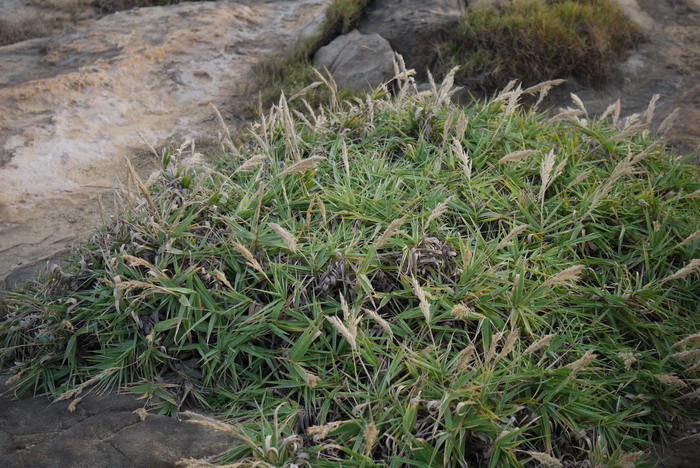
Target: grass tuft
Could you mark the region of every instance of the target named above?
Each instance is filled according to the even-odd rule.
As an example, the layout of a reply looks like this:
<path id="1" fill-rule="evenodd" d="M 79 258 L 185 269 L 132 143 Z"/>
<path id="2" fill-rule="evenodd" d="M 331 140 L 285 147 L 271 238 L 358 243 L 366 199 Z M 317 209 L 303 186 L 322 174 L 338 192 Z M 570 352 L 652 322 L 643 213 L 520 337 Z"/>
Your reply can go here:
<path id="1" fill-rule="evenodd" d="M 697 373 L 700 289 L 698 274 L 700 207 L 698 173 L 654 140 L 647 127 L 633 120 L 624 127 L 571 115 L 554 121 L 518 105 L 519 87 L 465 108 L 454 106 L 436 86 L 435 92 L 409 92 L 408 72 L 400 71 L 395 97 L 383 92 L 366 99 L 344 102 L 311 117 L 292 116 L 283 98 L 255 127 L 253 138 L 213 170 L 182 164 L 184 148 L 163 154 L 163 171 L 124 199 L 132 207 L 95 235 L 77 254 L 71 267 L 31 290 L 9 296 L 0 330 L 3 369 L 11 373 L 16 392 L 41 391 L 63 399 L 119 386 L 144 395 L 164 414 L 196 405 L 217 413 L 226 423 L 188 414 L 191 421 L 233 434 L 242 442 L 215 461 L 274 466 L 308 463 L 313 466 L 620 466 L 641 460 L 641 452 L 699 397 Z M 203 466 L 201 461 L 185 460 L 183 466 Z"/>
<path id="2" fill-rule="evenodd" d="M 638 29 L 611 0 L 516 0 L 496 5 L 480 5 L 468 10 L 441 50 L 448 67 L 455 63 L 461 66 L 458 82 L 489 91 L 504 87 L 511 79 L 518 79 L 528 85 L 556 78 L 575 77 L 586 84 L 598 86 L 609 78 L 614 62 L 628 49 L 642 38 Z"/>

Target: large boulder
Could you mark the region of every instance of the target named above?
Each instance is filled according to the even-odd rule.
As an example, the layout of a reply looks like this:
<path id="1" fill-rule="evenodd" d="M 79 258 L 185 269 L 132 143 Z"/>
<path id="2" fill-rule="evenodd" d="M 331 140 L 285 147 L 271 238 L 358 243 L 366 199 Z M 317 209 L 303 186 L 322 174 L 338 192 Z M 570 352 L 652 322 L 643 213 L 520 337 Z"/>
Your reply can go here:
<path id="1" fill-rule="evenodd" d="M 370 90 L 391 78 L 393 74 L 393 51 L 388 41 L 377 34 L 363 34 L 356 30 L 338 37 L 328 45 L 319 49 L 314 58 L 314 66 L 321 68 L 327 68 L 337 83 L 339 87 L 356 91 Z"/>
<path id="2" fill-rule="evenodd" d="M 366 34 L 376 33 L 388 40 L 394 50 L 401 54 L 409 68 L 413 68 L 420 74 L 424 74 L 431 64 L 432 51 L 437 41 L 445 37 L 452 28 L 456 26 L 465 9 L 465 0 L 433 0 L 429 2 L 422 0 L 376 0 L 369 9 L 358 27 L 359 31 Z"/>

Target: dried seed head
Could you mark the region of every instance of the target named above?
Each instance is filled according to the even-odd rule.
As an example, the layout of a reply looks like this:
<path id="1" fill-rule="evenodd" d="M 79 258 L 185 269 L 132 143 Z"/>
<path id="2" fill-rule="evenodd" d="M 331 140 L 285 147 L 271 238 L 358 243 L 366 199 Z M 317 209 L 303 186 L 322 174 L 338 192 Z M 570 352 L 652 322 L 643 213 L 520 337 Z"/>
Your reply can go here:
<path id="1" fill-rule="evenodd" d="M 511 240 L 529 228 L 529 225 L 520 225 L 512 230 L 504 239 L 500 241 L 496 248 L 498 250 L 503 247 L 509 244 Z"/>
<path id="2" fill-rule="evenodd" d="M 677 388 L 683 388 L 687 386 L 686 382 L 675 376 L 671 374 L 655 374 L 654 377 L 655 379 L 664 384 Z"/>
<path id="3" fill-rule="evenodd" d="M 493 336 L 489 349 L 484 360 L 484 364 L 488 364 L 495 355 L 496 354 L 496 350 L 499 344 L 505 333 L 504 331 L 500 331 Z"/>
<path id="4" fill-rule="evenodd" d="M 619 458 L 616 465 L 620 468 L 635 468 L 636 464 L 636 461 L 640 459 L 644 454 L 643 450 L 642 451 L 634 452 L 628 453 Z"/>
<path id="5" fill-rule="evenodd" d="M 589 366 L 598 356 L 592 352 L 594 351 L 589 350 L 579 359 L 570 364 L 564 367 L 572 368 L 572 373 L 575 373 Z"/>
<path id="6" fill-rule="evenodd" d="M 551 342 L 553 338 L 557 336 L 557 334 L 553 333 L 544 336 L 533 343 L 527 348 L 523 354 L 527 356 L 536 352 L 541 349 L 545 348 Z"/>
<path id="7" fill-rule="evenodd" d="M 584 114 L 587 114 L 587 111 L 583 102 L 576 94 L 570 92 L 570 96 L 572 100 L 577 107 L 582 110 Z"/>
<path id="8" fill-rule="evenodd" d="M 83 400 L 84 396 L 79 396 L 72 401 L 67 408 L 69 412 L 74 413 L 77 408 L 78 404 Z"/>
<path id="9" fill-rule="evenodd" d="M 379 432 L 374 422 L 370 422 L 365 428 L 364 435 L 366 445 L 366 449 L 368 454 L 372 452 L 373 448 L 378 436 Z"/>
<path id="10" fill-rule="evenodd" d="M 218 270 L 213 270 L 213 272 L 219 281 L 220 281 L 230 289 L 234 289 L 226 277 L 224 273 Z"/>
<path id="11" fill-rule="evenodd" d="M 523 150 L 519 151 L 512 152 L 505 156 L 500 159 L 496 164 L 501 164 L 511 162 L 521 162 L 525 159 L 537 153 L 537 151 L 533 150 Z"/>
<path id="12" fill-rule="evenodd" d="M 431 314 L 430 313 L 430 305 L 427 299 L 427 296 L 425 292 L 420 286 L 415 277 L 411 277 L 414 293 L 419 300 L 419 305 L 422 312 L 427 323 L 430 323 Z"/>
<path id="13" fill-rule="evenodd" d="M 629 352 L 620 352 L 622 353 L 618 353 L 618 357 L 623 361 L 624 365 L 627 370 L 630 370 L 633 364 L 634 365 L 637 361 L 637 359 L 635 353 Z"/>
<path id="14" fill-rule="evenodd" d="M 259 262 L 255 259 L 251 252 L 243 245 L 237 242 L 233 241 L 232 244 L 235 250 L 239 252 L 247 261 L 247 264 L 252 268 L 262 273 L 264 273 L 263 269 Z"/>
<path id="15" fill-rule="evenodd" d="M 551 286 L 563 284 L 569 284 L 577 282 L 580 278 L 581 273 L 585 270 L 585 266 L 581 265 L 577 265 L 568 268 L 564 270 L 552 277 L 547 280 L 542 284 L 545 286 Z"/>
<path id="16" fill-rule="evenodd" d="M 193 412 L 186 411 L 178 413 L 180 417 L 184 418 L 186 422 L 210 428 L 214 430 L 238 436 L 239 434 L 235 427 L 216 420 L 212 418 Z"/>
<path id="17" fill-rule="evenodd" d="M 700 230 L 697 230 L 692 234 L 687 237 L 687 238 L 677 245 L 677 247 L 681 247 L 691 243 L 697 239 L 700 238 Z"/>
<path id="18" fill-rule="evenodd" d="M 289 249 L 294 252 L 298 252 L 298 249 L 296 239 L 292 234 L 281 226 L 275 223 L 270 222 L 268 224 L 283 240 Z"/>
<path id="19" fill-rule="evenodd" d="M 376 321 L 389 336 L 393 337 L 393 331 L 390 326 L 388 322 L 384 319 L 375 311 L 368 309 L 364 308 L 363 311 L 369 316 Z"/>
<path id="20" fill-rule="evenodd" d="M 326 160 L 326 158 L 321 156 L 313 156 L 306 159 L 301 160 L 295 163 L 291 166 L 279 173 L 277 177 L 282 177 L 287 175 L 294 174 L 303 173 L 316 167 L 317 165 Z"/>
<path id="21" fill-rule="evenodd" d="M 325 317 L 331 324 L 348 342 L 353 350 L 356 350 L 356 333 L 352 333 L 352 332 L 336 315 L 331 317 Z"/>
<path id="22" fill-rule="evenodd" d="M 432 220 L 440 218 L 443 214 L 447 211 L 448 205 L 452 197 L 450 196 L 443 202 L 437 205 L 433 210 L 426 222 L 426 225 L 429 225 Z"/>
<path id="23" fill-rule="evenodd" d="M 691 350 L 683 351 L 672 354 L 670 357 L 678 359 L 689 360 L 700 360 L 700 349 L 693 349 Z"/>
<path id="24" fill-rule="evenodd" d="M 661 280 L 663 282 L 671 281 L 672 280 L 681 279 L 694 273 L 699 266 L 700 268 L 700 258 L 691 261 L 684 267 L 680 269 L 674 273 Z"/>
<path id="25" fill-rule="evenodd" d="M 405 221 L 406 217 L 402 217 L 391 222 L 385 231 L 380 237 L 374 244 L 374 248 L 378 249 L 389 239 L 393 236 L 395 232 Z"/>
<path id="26" fill-rule="evenodd" d="M 692 334 L 674 344 L 673 347 L 675 348 L 684 346 L 689 343 L 700 343 L 700 332 L 699 332 Z"/>
<path id="27" fill-rule="evenodd" d="M 559 468 L 563 467 L 562 463 L 556 458 L 546 453 L 542 452 L 527 451 L 526 453 L 534 459 L 542 464 L 547 467 L 552 467 Z"/>
<path id="28" fill-rule="evenodd" d="M 470 307 L 460 303 L 454 305 L 451 311 L 451 315 L 459 319 L 463 319 L 469 316 L 479 315 Z"/>
<path id="29" fill-rule="evenodd" d="M 253 156 L 247 160 L 240 166 L 234 171 L 234 174 L 241 172 L 249 172 L 254 170 L 263 164 L 267 160 L 267 156 L 262 154 L 257 155 Z"/>
<path id="30" fill-rule="evenodd" d="M 146 420 L 148 416 L 148 413 L 146 409 L 142 407 L 143 408 L 139 408 L 133 411 L 134 414 L 137 414 L 142 422 Z"/>
<path id="31" fill-rule="evenodd" d="M 305 371 L 305 378 L 307 383 L 311 388 L 315 388 L 317 385 L 321 380 L 318 376 L 308 371 Z"/>
<path id="32" fill-rule="evenodd" d="M 469 364 L 472 360 L 472 359 L 476 352 L 476 348 L 473 344 L 469 344 L 460 354 L 459 361 L 458 359 L 457 367 L 462 370 L 466 370 L 469 366 Z"/>
<path id="33" fill-rule="evenodd" d="M 314 426 L 310 426 L 307 430 L 307 435 L 312 436 L 315 441 L 319 441 L 327 438 L 329 433 L 335 430 L 342 425 L 352 421 L 336 421 L 324 425 Z"/>
<path id="34" fill-rule="evenodd" d="M 514 348 L 519 338 L 519 333 L 517 329 L 511 332 L 505 342 L 501 350 L 495 358 L 494 363 L 499 361 L 510 354 Z"/>
<path id="35" fill-rule="evenodd" d="M 464 150 L 458 138 L 453 138 L 453 148 L 455 153 L 460 161 L 462 165 L 463 171 L 468 180 L 471 178 L 472 172 L 472 161 Z M 462 115 L 459 116 L 462 117 Z M 462 132 L 463 135 L 463 129 Z"/>

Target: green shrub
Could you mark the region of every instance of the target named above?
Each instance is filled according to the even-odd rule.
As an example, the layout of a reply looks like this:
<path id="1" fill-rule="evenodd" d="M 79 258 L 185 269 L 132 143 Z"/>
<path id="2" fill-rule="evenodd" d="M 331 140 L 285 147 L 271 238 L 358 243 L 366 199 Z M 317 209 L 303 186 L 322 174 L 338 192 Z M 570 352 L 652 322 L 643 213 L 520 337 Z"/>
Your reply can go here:
<path id="1" fill-rule="evenodd" d="M 528 85 L 551 79 L 573 76 L 588 84 L 599 85 L 608 78 L 615 60 L 641 38 L 636 26 L 610 0 L 515 0 L 499 7 L 483 6 L 468 10 L 448 43 L 442 47 L 442 53 L 447 57 L 447 61 L 461 66 L 459 80 L 471 85 L 491 90 L 502 87 L 512 79 L 518 79 Z"/>
<path id="2" fill-rule="evenodd" d="M 306 461 L 313 466 L 474 466 L 511 467 L 545 465 L 610 466 L 629 462 L 679 414 L 696 391 L 700 286 L 698 280 L 700 187 L 697 170 L 670 154 L 648 134 L 651 111 L 618 127 L 615 107 L 601 120 L 583 120 L 570 111 L 551 118 L 517 106 L 522 95 L 547 88 L 506 90 L 492 100 L 461 109 L 449 103 L 450 79 L 434 92 L 412 95 L 402 81 L 395 98 L 378 94 L 306 117 L 294 117 L 283 100 L 258 125 L 251 141 L 212 169 L 181 162 L 186 149 L 163 154 L 163 172 L 149 184 L 138 183 L 143 199 L 126 198 L 133 208 L 100 231 L 77 255 L 72 267 L 34 291 L 10 297 L 0 331 L 4 364 L 19 392 L 36 390 L 71 399 L 83 390 L 125 386 L 151 397 L 161 411 L 174 414 L 185 404 L 198 404 L 232 420 L 232 426 L 187 413 L 191 421 L 229 431 L 243 441 L 219 460 L 287 466 Z"/>

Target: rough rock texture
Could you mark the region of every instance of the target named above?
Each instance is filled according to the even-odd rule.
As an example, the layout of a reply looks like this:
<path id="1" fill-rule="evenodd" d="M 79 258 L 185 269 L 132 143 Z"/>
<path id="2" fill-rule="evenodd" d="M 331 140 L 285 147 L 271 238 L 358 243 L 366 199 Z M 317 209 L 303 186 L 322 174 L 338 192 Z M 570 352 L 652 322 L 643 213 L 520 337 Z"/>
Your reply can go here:
<path id="1" fill-rule="evenodd" d="M 368 10 L 364 19 L 360 22 L 358 29 L 364 34 L 376 33 L 388 40 L 394 50 L 401 54 L 409 68 L 414 68 L 421 76 L 430 66 L 430 53 L 437 41 L 445 37 L 449 30 L 456 25 L 464 11 L 466 2 L 462 0 L 377 0 Z"/>
<path id="2" fill-rule="evenodd" d="M 357 91 L 370 90 L 390 79 L 393 74 L 393 51 L 389 43 L 384 38 L 377 34 L 363 34 L 355 29 L 349 33 L 338 37 L 329 44 L 319 49 L 314 58 L 314 65 L 319 68 L 327 68 L 337 83 L 339 87 Z"/>
<path id="3" fill-rule="evenodd" d="M 124 11 L 80 24 L 75 31 L 58 37 L 27 40 L 0 48 L 0 287 L 10 286 L 35 273 L 37 267 L 53 260 L 76 240 L 84 238 L 101 220 L 98 198 L 123 181 L 126 173 L 123 158 L 128 155 L 145 176 L 155 162 L 139 135 L 155 147 L 166 144 L 172 136 L 179 142 L 192 137 L 199 143 L 215 140 L 219 128 L 209 103 L 215 103 L 236 126 L 236 104 L 231 98 L 249 78 L 251 67 L 267 55 L 274 54 L 295 43 L 298 32 L 321 13 L 330 0 L 294 0 L 263 2 L 252 0 L 246 4 L 227 1 L 182 4 Z M 252 97 L 239 98 L 238 109 Z M 109 212 L 112 205 L 108 196 L 103 202 Z"/>
<path id="4" fill-rule="evenodd" d="M 202 458 L 216 455 L 230 448 L 236 442 L 231 436 L 200 426 L 155 414 L 148 414 L 143 421 L 134 411 L 144 406 L 133 396 L 112 393 L 101 396 L 87 396 L 78 405 L 74 412 L 68 411 L 69 401 L 50 404 L 46 398 L 27 398 L 13 401 L 6 395 L 0 397 L 0 466 L 7 468 L 32 467 L 89 467 L 93 468 L 170 467 L 182 458 Z"/>
<path id="5" fill-rule="evenodd" d="M 592 114 L 600 113 L 611 103 L 620 98 L 624 116 L 644 111 L 654 94 L 661 94 L 656 108 L 655 119 L 657 125 L 675 109 L 679 109 L 675 125 L 667 134 L 667 141 L 684 154 L 689 154 L 700 147 L 700 0 L 615 0 L 630 18 L 637 22 L 647 36 L 647 40 L 639 44 L 619 67 L 619 71 L 606 86 L 600 89 L 589 88 L 572 81 L 554 91 L 551 103 L 558 106 L 570 105 L 569 93 L 574 92 L 579 96 Z"/>

